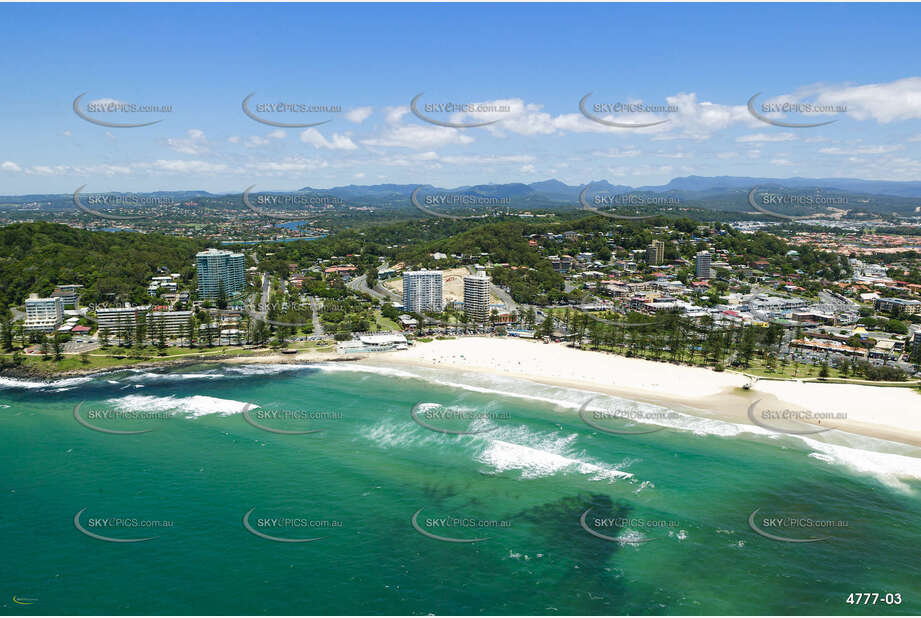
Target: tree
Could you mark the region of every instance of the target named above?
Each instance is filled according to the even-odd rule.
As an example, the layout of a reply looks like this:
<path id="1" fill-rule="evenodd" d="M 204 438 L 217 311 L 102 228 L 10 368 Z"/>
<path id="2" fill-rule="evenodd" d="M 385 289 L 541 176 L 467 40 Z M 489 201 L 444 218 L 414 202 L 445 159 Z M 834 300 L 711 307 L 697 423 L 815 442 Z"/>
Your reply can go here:
<path id="1" fill-rule="evenodd" d="M 223 280 L 219 280 L 218 292 L 216 302 L 218 309 L 226 309 L 228 304 L 227 294 L 225 288 Z"/>
<path id="2" fill-rule="evenodd" d="M 99 339 L 101 347 L 104 349 L 108 348 L 110 344 L 110 333 L 108 328 L 102 328 L 99 333 Z"/>
<path id="3" fill-rule="evenodd" d="M 188 340 L 188 346 L 193 347 L 195 342 L 196 322 L 194 314 L 190 315 L 186 323 L 185 333 Z"/>
<path id="4" fill-rule="evenodd" d="M 0 330 L 2 330 L 0 341 L 2 345 L 3 350 L 8 352 L 13 349 L 13 327 L 12 314 L 8 308 L 4 307 L 0 311 L 3 314 L 0 317 Z"/>
<path id="5" fill-rule="evenodd" d="M 59 332 L 53 335 L 52 346 L 55 361 L 59 361 L 63 358 L 62 349 L 62 344 Z"/>

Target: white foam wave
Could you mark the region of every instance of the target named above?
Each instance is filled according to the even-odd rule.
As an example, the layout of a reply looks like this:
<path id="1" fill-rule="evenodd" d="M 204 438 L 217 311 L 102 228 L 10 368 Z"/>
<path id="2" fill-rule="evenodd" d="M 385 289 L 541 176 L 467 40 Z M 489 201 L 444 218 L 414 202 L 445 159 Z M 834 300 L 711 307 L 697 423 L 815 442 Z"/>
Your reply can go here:
<path id="1" fill-rule="evenodd" d="M 489 444 L 477 457 L 477 461 L 492 466 L 498 473 L 510 470 L 520 471 L 522 478 L 536 478 L 554 475 L 561 472 L 575 471 L 588 476 L 593 480 L 610 480 L 632 478 L 633 474 L 583 461 L 538 448 L 497 440 L 490 440 Z"/>
<path id="2" fill-rule="evenodd" d="M 906 492 L 911 489 L 903 480 L 921 481 L 921 458 L 892 453 L 868 450 L 824 442 L 809 438 L 802 438 L 814 451 L 809 457 L 830 464 L 841 465 L 860 474 L 872 475 L 888 486 Z"/>
<path id="3" fill-rule="evenodd" d="M 82 376 L 52 381 L 37 381 L 21 380 L 13 378 L 0 377 L 0 388 L 15 388 L 30 389 L 53 388 L 58 389 L 68 387 L 72 387 L 93 380 L 92 376 Z"/>
<path id="4" fill-rule="evenodd" d="M 227 374 L 245 376 L 271 375 L 314 367 L 313 365 L 305 364 L 292 364 L 278 363 L 276 364 L 270 364 L 234 365 L 221 367 Z"/>
<path id="5" fill-rule="evenodd" d="M 106 400 L 112 405 L 122 410 L 138 412 L 171 412 L 180 413 L 193 418 L 213 414 L 225 416 L 242 412 L 247 403 L 238 401 L 199 395 L 187 397 L 177 397 L 173 396 L 163 397 L 139 395 L 127 395 L 129 396 Z M 253 404 L 249 404 L 252 409 L 258 408 Z"/>
<path id="6" fill-rule="evenodd" d="M 486 433 L 471 435 L 452 435 L 430 431 L 412 422 L 395 422 L 390 419 L 383 419 L 371 428 L 362 431 L 362 436 L 383 448 L 424 447 L 430 449 L 434 447 L 473 446 L 475 453 L 472 459 L 492 468 L 494 472 L 518 471 L 523 478 L 536 478 L 574 472 L 588 476 L 592 480 L 612 480 L 633 478 L 633 474 L 619 470 L 630 463 L 626 461 L 614 466 L 594 461 L 573 447 L 579 435 L 575 433 L 564 435 L 554 432 L 535 432 L 524 426 L 491 426 L 491 420 L 479 419 L 473 423 L 473 429 L 491 429 Z M 438 404 L 424 404 L 432 407 Z"/>
<path id="7" fill-rule="evenodd" d="M 805 446 L 809 457 L 825 463 L 844 466 L 854 473 L 873 476 L 890 487 L 907 490 L 904 480 L 921 480 L 921 449 L 883 440 L 850 434 L 836 430 L 821 434 L 821 438 L 777 433 L 758 426 L 715 419 L 674 411 L 663 407 L 578 389 L 544 385 L 517 378 L 509 378 L 472 372 L 452 371 L 448 379 L 443 369 L 413 368 L 409 371 L 363 365 L 354 363 L 342 370 L 376 373 L 389 376 L 415 379 L 474 392 L 545 402 L 561 408 L 578 409 L 591 397 L 595 398 L 586 409 L 642 412 L 646 424 L 690 432 L 695 435 L 731 438 L 749 435 L 760 440 L 766 439 Z M 494 451 L 497 463 L 507 459 L 500 447 Z M 669 414 L 657 414 L 664 410 Z"/>

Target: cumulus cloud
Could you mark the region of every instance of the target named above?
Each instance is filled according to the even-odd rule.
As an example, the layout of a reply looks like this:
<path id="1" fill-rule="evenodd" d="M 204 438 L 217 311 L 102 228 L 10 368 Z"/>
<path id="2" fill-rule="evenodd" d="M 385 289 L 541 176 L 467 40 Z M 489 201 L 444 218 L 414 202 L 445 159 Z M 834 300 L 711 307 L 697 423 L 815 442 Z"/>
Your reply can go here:
<path id="1" fill-rule="evenodd" d="M 401 147 L 419 149 L 429 149 L 451 144 L 468 144 L 473 142 L 474 138 L 464 133 L 465 130 L 433 126 L 411 125 L 393 126 L 377 137 L 362 140 L 362 143 L 368 146 L 387 147 Z"/>
<path id="2" fill-rule="evenodd" d="M 308 128 L 300 134 L 300 140 L 305 143 L 311 144 L 318 149 L 341 150 L 351 151 L 358 148 L 349 136 L 334 133 L 330 139 L 325 138 L 316 128 Z"/>
<path id="3" fill-rule="evenodd" d="M 10 161 L 5 161 L 2 163 L 0 163 L 0 170 L 14 172 L 19 172 L 23 170 L 19 165 L 14 162 Z"/>
<path id="4" fill-rule="evenodd" d="M 369 106 L 359 107 L 349 110 L 345 115 L 346 119 L 354 123 L 359 124 L 372 115 L 373 111 L 373 107 Z"/>
<path id="5" fill-rule="evenodd" d="M 203 131 L 198 129 L 191 129 L 186 132 L 185 138 L 168 138 L 167 143 L 169 147 L 178 152 L 185 154 L 195 155 L 202 154 L 208 151 L 208 142 Z"/>

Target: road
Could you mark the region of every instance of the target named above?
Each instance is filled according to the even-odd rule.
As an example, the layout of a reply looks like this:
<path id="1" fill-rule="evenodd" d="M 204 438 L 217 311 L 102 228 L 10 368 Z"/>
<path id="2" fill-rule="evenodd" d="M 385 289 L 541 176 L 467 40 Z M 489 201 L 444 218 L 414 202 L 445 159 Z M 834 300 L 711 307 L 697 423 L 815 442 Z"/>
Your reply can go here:
<path id="1" fill-rule="evenodd" d="M 313 327 L 313 335 L 320 336 L 325 334 L 324 328 L 319 318 L 319 304 L 316 297 L 312 296 L 308 298 L 311 306 Z"/>
<path id="2" fill-rule="evenodd" d="M 354 291 L 358 291 L 368 294 L 381 301 L 401 304 L 402 300 L 400 296 L 386 288 L 379 282 L 375 285 L 373 289 L 368 287 L 366 275 L 362 275 L 353 279 L 346 284 L 346 287 Z M 379 270 L 383 270 L 388 268 L 389 264 L 385 262 L 380 266 Z"/>

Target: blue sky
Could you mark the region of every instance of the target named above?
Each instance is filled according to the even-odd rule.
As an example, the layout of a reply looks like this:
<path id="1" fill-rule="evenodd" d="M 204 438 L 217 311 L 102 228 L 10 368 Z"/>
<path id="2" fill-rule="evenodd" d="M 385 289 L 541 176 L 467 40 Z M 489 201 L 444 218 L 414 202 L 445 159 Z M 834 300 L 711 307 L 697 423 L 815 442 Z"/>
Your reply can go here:
<path id="1" fill-rule="evenodd" d="M 429 183 L 444 186 L 496 182 L 532 182 L 553 177 L 575 185 L 602 178 L 627 185 L 659 184 L 684 175 L 808 176 L 914 180 L 921 179 L 921 7 L 908 4 L 586 4 L 231 4 L 0 4 L 5 43 L 0 59 L 0 194 L 68 192 L 85 183 L 88 191 L 206 190 L 231 193 L 256 183 L 260 190 L 376 183 Z M 108 122 L 163 121 L 139 128 L 107 128 L 79 118 L 72 109 L 74 98 L 85 92 L 81 103 L 171 105 L 168 113 L 86 113 Z M 450 102 L 506 106 L 509 112 L 426 114 L 437 120 L 464 123 L 498 121 L 477 128 L 449 128 L 424 122 L 409 111 L 410 99 L 423 91 L 419 106 Z M 250 107 L 276 102 L 341 106 L 340 113 L 260 113 L 261 118 L 290 123 L 330 122 L 313 128 L 281 128 L 258 123 L 242 113 L 241 101 L 253 91 Z M 748 113 L 747 100 L 761 91 L 757 104 L 804 102 L 835 106 L 843 112 L 766 114 L 774 120 L 801 123 L 837 121 L 822 127 L 788 128 L 762 122 Z M 669 121 L 649 128 L 615 128 L 590 120 L 579 111 L 579 99 L 591 92 L 587 105 L 623 103 L 670 107 L 674 111 L 594 114 L 609 121 L 634 124 Z"/>

